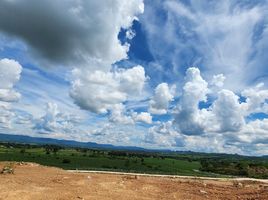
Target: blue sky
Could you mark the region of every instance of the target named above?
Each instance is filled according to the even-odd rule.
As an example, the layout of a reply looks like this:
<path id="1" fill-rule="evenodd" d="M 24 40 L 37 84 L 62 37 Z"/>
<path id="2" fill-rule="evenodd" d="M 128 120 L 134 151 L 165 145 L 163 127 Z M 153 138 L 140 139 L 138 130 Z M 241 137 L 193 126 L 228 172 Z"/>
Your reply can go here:
<path id="1" fill-rule="evenodd" d="M 74 0 L 62 1 L 47 0 L 41 3 L 35 1 L 3 0 L 0 4 L 0 132 L 4 133 L 77 140 L 120 145 L 132 145 L 150 148 L 162 148 L 176 150 L 190 150 L 194 151 L 234 153 L 253 155 L 268 155 L 268 72 L 267 68 L 268 38 L 268 1 L 202 0 L 198 1 L 170 0 L 161 1 L 145 0 L 78 1 Z"/>

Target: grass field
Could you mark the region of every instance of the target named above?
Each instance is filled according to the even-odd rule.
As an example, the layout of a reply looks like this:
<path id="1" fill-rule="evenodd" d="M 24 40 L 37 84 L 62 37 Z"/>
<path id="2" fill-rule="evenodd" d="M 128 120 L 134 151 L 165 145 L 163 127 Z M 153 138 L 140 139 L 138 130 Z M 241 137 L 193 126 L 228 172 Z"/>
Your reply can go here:
<path id="1" fill-rule="evenodd" d="M 126 171 L 133 172 L 151 173 L 168 174 L 184 175 L 203 176 L 209 176 L 210 173 L 203 172 L 199 172 L 200 162 L 196 161 L 191 161 L 168 158 L 142 157 L 114 156 L 108 155 L 108 151 L 97 151 L 89 150 L 85 152 L 81 152 L 74 149 L 62 149 L 55 153 L 51 153 L 47 154 L 44 148 L 33 148 L 29 149 L 15 148 L 8 148 L 4 146 L 0 146 L 0 161 L 16 161 L 35 162 L 43 165 L 59 167 L 65 169 L 96 170 Z"/>
<path id="2" fill-rule="evenodd" d="M 260 178 L 268 178 L 268 157 L 249 157 L 236 155 L 220 154 L 191 153 L 161 152 L 121 151 L 79 148 L 75 148 L 52 145 L 34 145 L 10 143 L 0 143 L 0 161 L 16 161 L 33 162 L 48 166 L 53 166 L 65 169 L 92 170 L 102 170 L 128 172 L 163 174 L 177 175 L 198 176 L 224 177 L 237 176 Z"/>

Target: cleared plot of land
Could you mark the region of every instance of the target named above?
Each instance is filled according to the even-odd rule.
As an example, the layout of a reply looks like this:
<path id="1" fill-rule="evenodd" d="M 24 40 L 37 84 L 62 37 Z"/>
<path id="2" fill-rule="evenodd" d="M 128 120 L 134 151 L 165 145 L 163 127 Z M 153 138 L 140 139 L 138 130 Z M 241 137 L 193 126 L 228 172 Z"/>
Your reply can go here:
<path id="1" fill-rule="evenodd" d="M 38 199 L 88 199 L 92 200 L 97 199 L 103 200 L 114 199 L 134 200 L 167 199 L 220 199 L 268 199 L 268 184 L 262 182 L 223 180 L 222 181 L 216 180 L 186 179 L 180 178 L 158 177 L 152 177 L 129 175 L 108 174 L 80 173 L 70 172 L 56 168 L 40 166 L 36 164 L 28 163 L 14 164 L 15 170 L 14 174 L 0 174 L 0 199 Z M 0 163 L 1 168 L 7 163 Z"/>

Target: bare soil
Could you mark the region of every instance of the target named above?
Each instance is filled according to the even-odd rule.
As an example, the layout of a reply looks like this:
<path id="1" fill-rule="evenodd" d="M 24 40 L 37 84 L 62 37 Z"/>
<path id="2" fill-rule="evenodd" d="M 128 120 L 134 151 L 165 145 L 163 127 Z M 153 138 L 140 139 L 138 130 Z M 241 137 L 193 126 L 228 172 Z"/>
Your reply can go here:
<path id="1" fill-rule="evenodd" d="M 207 199 L 218 200 L 216 199 L 229 200 L 237 199 L 244 200 L 268 200 L 268 184 L 264 182 L 235 180 L 214 180 L 181 178 L 159 177 L 150 177 L 135 175 L 129 175 L 89 173 L 81 173 L 71 172 L 56 168 L 42 166 L 32 163 L 16 163 L 14 174 L 0 174 L 0 200 L 26 200 L 30 199 L 39 200 L 66 200 L 78 199 L 103 200 L 153 200 L 170 200 L 174 199 L 185 200 L 196 200 Z M 1 162 L 0 169 L 7 163 Z"/>

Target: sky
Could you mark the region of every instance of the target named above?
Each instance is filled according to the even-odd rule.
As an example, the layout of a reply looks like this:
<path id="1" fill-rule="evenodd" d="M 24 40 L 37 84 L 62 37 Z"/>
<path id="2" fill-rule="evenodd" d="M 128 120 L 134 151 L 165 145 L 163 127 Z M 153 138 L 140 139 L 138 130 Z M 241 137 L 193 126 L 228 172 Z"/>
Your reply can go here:
<path id="1" fill-rule="evenodd" d="M 268 155 L 268 1 L 263 0 L 109 0 L 0 0 L 0 133 L 24 135 L 119 145 L 135 146 L 158 149 L 240 154 L 247 155 Z"/>

